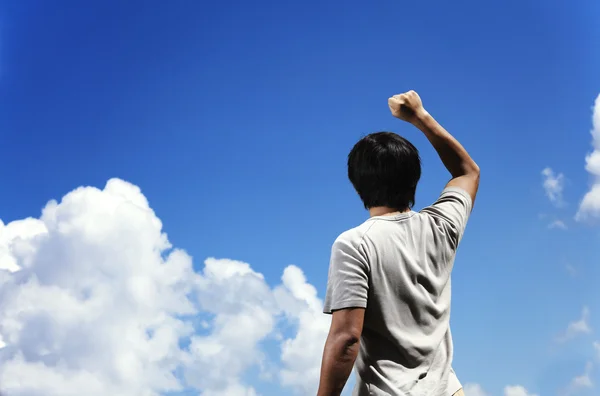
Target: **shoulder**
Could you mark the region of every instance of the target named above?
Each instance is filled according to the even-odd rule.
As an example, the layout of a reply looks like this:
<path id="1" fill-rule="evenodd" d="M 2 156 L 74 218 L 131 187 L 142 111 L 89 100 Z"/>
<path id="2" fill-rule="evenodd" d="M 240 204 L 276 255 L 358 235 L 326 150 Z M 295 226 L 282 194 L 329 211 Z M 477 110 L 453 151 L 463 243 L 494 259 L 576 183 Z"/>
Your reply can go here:
<path id="1" fill-rule="evenodd" d="M 464 189 L 457 187 L 446 187 L 442 192 L 438 199 L 431 205 L 422 209 L 419 213 L 420 217 L 427 220 L 433 227 L 436 230 L 443 234 L 454 250 L 456 249 L 462 237 L 471 213 L 473 203 L 471 197 Z"/>
<path id="2" fill-rule="evenodd" d="M 369 259 L 364 244 L 365 236 L 370 226 L 363 224 L 343 232 L 335 240 L 331 248 L 331 254 L 330 277 L 332 274 L 331 269 L 338 269 L 343 268 L 342 272 L 337 274 L 359 273 L 363 274 L 369 271 Z"/>
<path id="3" fill-rule="evenodd" d="M 369 239 L 368 235 L 372 232 L 375 222 L 371 221 L 365 221 L 365 222 L 355 227 L 342 232 L 335 240 L 332 246 L 332 256 L 336 256 L 341 255 L 354 258 L 362 262 L 368 262 L 369 253 L 370 249 L 367 247 Z"/>
<path id="4" fill-rule="evenodd" d="M 335 240 L 333 246 L 342 245 L 351 246 L 357 248 L 363 243 L 365 238 L 375 223 L 376 222 L 370 221 L 365 221 L 365 222 L 353 228 L 347 230 L 341 233 Z"/>
<path id="5" fill-rule="evenodd" d="M 469 194 L 463 189 L 459 187 L 446 187 L 435 202 L 431 205 L 422 209 L 419 213 L 428 215 L 435 214 L 441 211 L 459 207 L 470 213 L 471 211 L 473 202 Z"/>

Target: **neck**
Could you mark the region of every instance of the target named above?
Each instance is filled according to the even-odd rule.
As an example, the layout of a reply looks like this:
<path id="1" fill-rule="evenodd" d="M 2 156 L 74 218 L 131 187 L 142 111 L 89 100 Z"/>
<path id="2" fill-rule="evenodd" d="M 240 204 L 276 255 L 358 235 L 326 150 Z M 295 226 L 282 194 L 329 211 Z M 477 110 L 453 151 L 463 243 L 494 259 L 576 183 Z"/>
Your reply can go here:
<path id="1" fill-rule="evenodd" d="M 410 212 L 410 208 L 408 208 L 404 210 L 399 210 L 395 208 L 386 207 L 384 206 L 379 206 L 381 207 L 377 207 L 369 208 L 369 211 L 370 217 L 381 216 L 390 216 L 402 213 Z"/>

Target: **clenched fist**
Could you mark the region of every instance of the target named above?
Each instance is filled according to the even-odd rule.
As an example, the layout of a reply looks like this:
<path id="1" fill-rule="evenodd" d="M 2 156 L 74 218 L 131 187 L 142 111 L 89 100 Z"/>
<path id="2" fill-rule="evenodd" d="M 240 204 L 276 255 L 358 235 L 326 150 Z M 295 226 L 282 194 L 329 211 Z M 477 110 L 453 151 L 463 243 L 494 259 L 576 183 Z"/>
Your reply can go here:
<path id="1" fill-rule="evenodd" d="M 420 96 L 414 91 L 412 90 L 405 93 L 393 96 L 388 99 L 388 105 L 393 116 L 405 121 L 412 123 L 416 122 L 421 117 L 427 113 L 424 108 Z"/>

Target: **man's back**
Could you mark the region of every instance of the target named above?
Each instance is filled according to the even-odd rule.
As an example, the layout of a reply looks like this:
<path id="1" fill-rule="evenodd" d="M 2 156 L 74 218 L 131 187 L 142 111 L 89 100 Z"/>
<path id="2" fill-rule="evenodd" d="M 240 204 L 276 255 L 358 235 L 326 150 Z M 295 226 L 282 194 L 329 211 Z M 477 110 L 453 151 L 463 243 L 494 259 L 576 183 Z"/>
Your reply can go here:
<path id="1" fill-rule="evenodd" d="M 359 354 L 356 363 L 357 380 L 354 395 L 445 396 L 453 394 L 462 387 L 451 368 L 453 352 L 449 323 L 451 296 L 451 284 L 450 277 L 456 249 L 464 231 L 472 205 L 469 194 L 459 188 L 446 188 L 436 203 L 418 212 L 412 211 L 398 214 L 372 217 L 361 225 L 340 235 L 334 244 L 330 267 L 329 282 L 324 311 L 328 312 L 351 307 L 366 307 Z M 352 284 L 357 287 L 335 287 Z"/>
<path id="2" fill-rule="evenodd" d="M 421 174 L 421 163 L 417 148 L 405 138 L 390 132 L 376 132 L 363 137 L 353 147 L 348 156 L 348 177 L 372 219 L 338 237 L 332 247 L 324 312 L 333 315 L 323 352 L 318 396 L 340 396 L 354 366 L 358 375 L 354 396 L 458 396 L 465 395 L 451 367 L 453 350 L 449 326 L 451 291 L 450 276 L 456 251 L 476 197 L 479 184 L 480 170 L 463 146 L 425 110 L 419 95 L 414 90 L 388 98 L 388 105 L 393 116 L 409 123 L 421 131 L 433 146 L 451 176 L 440 198 L 432 205 L 417 213 L 411 211 Z"/>

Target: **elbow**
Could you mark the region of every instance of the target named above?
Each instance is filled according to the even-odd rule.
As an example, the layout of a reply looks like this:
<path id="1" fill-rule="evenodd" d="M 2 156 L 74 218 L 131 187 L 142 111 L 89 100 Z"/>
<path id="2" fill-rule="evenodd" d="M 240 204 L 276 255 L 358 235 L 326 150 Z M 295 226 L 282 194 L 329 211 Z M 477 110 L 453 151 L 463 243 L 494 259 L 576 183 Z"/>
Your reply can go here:
<path id="1" fill-rule="evenodd" d="M 345 332 L 338 335 L 338 342 L 348 347 L 359 343 L 360 339 L 360 334 L 358 334 L 354 332 Z"/>
<path id="2" fill-rule="evenodd" d="M 480 173 L 480 169 L 478 165 L 471 159 L 462 162 L 455 168 L 448 168 L 453 178 L 463 177 L 467 177 L 470 179 L 474 179 L 479 180 Z"/>
<path id="3" fill-rule="evenodd" d="M 333 342 L 339 345 L 347 346 L 351 346 L 359 343 L 362 332 L 362 328 L 360 328 L 351 324 L 347 324 L 342 327 L 332 328 L 330 334 Z"/>
<path id="4" fill-rule="evenodd" d="M 349 330 L 347 331 L 341 332 L 335 335 L 332 341 L 335 345 L 335 349 L 341 352 L 341 357 L 349 358 L 353 357 L 357 354 L 360 341 L 360 335 L 355 332 Z"/>
<path id="5" fill-rule="evenodd" d="M 468 169 L 466 173 L 468 175 L 479 180 L 480 176 L 480 169 L 478 165 L 473 160 L 473 162 L 469 168 Z"/>

